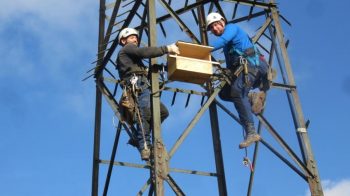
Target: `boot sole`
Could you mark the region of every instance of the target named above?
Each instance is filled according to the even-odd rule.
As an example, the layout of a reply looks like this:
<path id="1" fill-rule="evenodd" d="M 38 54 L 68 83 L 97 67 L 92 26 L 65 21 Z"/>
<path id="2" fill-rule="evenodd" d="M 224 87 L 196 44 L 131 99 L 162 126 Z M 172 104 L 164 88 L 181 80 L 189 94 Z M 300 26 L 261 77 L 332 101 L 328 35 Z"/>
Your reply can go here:
<path id="1" fill-rule="evenodd" d="M 250 140 L 252 141 L 245 143 L 247 144 L 240 144 L 239 147 L 240 149 L 248 147 L 253 143 L 257 142 L 261 140 L 261 136 L 259 135 L 256 136 L 252 139 L 254 140 Z"/>

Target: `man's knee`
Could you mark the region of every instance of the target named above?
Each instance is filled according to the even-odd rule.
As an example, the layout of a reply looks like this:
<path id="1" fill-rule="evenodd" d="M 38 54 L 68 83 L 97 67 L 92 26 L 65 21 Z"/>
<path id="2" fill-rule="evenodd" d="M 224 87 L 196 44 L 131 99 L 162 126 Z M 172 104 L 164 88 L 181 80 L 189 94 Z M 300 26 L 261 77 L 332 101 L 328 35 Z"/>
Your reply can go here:
<path id="1" fill-rule="evenodd" d="M 238 82 L 238 84 L 236 84 L 232 86 L 231 85 L 230 97 L 235 98 L 239 98 L 243 96 L 243 92 L 244 90 L 243 83 L 241 86 Z"/>
<path id="2" fill-rule="evenodd" d="M 226 84 L 219 93 L 219 96 L 222 100 L 227 101 L 232 101 L 233 97 L 231 95 L 231 86 L 228 84 Z"/>
<path id="3" fill-rule="evenodd" d="M 140 109 L 141 111 L 141 117 L 145 120 L 149 121 L 151 118 L 151 111 L 149 107 L 145 107 Z"/>

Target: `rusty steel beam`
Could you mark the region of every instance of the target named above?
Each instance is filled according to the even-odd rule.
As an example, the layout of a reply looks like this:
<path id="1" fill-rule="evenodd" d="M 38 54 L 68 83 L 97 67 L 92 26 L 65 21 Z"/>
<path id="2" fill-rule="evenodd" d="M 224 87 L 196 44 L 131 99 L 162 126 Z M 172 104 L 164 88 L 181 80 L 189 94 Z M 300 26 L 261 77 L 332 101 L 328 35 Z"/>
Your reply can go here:
<path id="1" fill-rule="evenodd" d="M 187 12 L 192 10 L 203 4 L 205 4 L 211 2 L 211 0 L 202 0 L 202 1 L 194 3 L 190 5 L 188 5 L 183 8 L 179 9 L 175 11 L 174 10 L 175 14 L 180 15 Z M 162 16 L 157 18 L 156 21 L 157 25 L 159 23 L 161 23 L 172 18 L 172 15 L 170 14 L 166 14 Z M 144 27 L 148 24 L 141 24 L 141 25 L 134 28 L 139 29 Z"/>
<path id="2" fill-rule="evenodd" d="M 180 15 L 188 11 L 192 11 L 191 10 L 196 8 L 207 3 L 211 2 L 213 0 L 201 0 L 203 1 L 198 1 L 192 4 L 188 5 L 183 8 L 177 10 L 174 12 L 178 15 Z M 167 14 L 158 18 L 157 19 L 157 23 L 166 21 L 167 20 L 173 17 L 172 16 L 171 14 Z"/>
<path id="3" fill-rule="evenodd" d="M 209 97 L 206 102 L 200 109 L 180 136 L 175 143 L 171 149 L 169 153 L 169 157 L 171 158 L 175 153 L 181 144 L 185 139 L 191 131 L 192 129 L 199 120 L 200 118 L 209 107 L 213 101 L 214 101 L 216 96 L 217 96 L 221 89 L 226 83 L 225 81 L 224 81 L 220 83 L 220 84 Z"/>
<path id="4" fill-rule="evenodd" d="M 252 39 L 253 43 L 256 43 L 266 30 L 268 28 L 272 21 L 270 17 L 268 17 L 263 25 L 255 35 Z"/>
<path id="5" fill-rule="evenodd" d="M 114 162 L 117 149 L 119 141 L 122 125 L 121 121 L 120 123 L 119 121 L 118 125 L 114 142 L 113 146 L 110 160 L 111 160 L 109 165 L 107 174 L 104 188 L 103 195 L 104 196 L 108 195 L 107 194 L 110 182 L 110 180 L 113 168 L 113 164 L 112 163 Z"/>
<path id="6" fill-rule="evenodd" d="M 157 66 L 152 66 L 157 64 L 157 58 L 151 58 L 149 66 L 151 70 L 151 110 L 152 116 L 151 118 L 153 134 L 152 133 L 153 147 L 153 167 L 154 181 L 153 185 L 155 196 L 164 196 L 164 176 L 168 176 L 167 175 L 162 166 L 167 163 L 165 159 L 163 151 L 164 147 L 161 135 L 161 128 L 160 107 L 159 84 L 159 72 Z M 147 9 L 148 16 L 149 46 L 153 47 L 157 46 L 156 18 L 155 0 L 148 0 Z"/>
<path id="7" fill-rule="evenodd" d="M 118 38 L 116 37 L 113 41 L 113 42 L 109 49 L 108 50 L 107 54 L 104 56 L 102 61 L 96 66 L 95 73 L 95 78 L 98 78 L 99 76 L 102 72 L 104 68 L 109 61 L 111 57 L 118 45 Z M 135 1 L 135 3 L 130 11 L 130 13 L 125 20 L 121 28 L 122 29 L 128 27 L 128 26 L 132 20 L 142 1 Z M 103 44 L 105 43 L 100 43 Z"/>
<path id="8" fill-rule="evenodd" d="M 269 12 L 269 10 L 263 10 L 265 11 L 258 12 L 251 15 L 246 16 L 239 18 L 229 21 L 227 22 L 230 23 L 237 23 L 242 22 L 248 20 L 250 20 L 254 18 L 262 16 Z"/>
<path id="9" fill-rule="evenodd" d="M 255 0 L 254 1 L 248 0 L 222 0 L 225 2 L 230 2 L 238 4 L 246 5 L 252 7 L 258 7 L 264 9 L 269 9 L 273 7 L 274 7 L 278 6 L 276 4 L 271 2 L 269 3 L 260 2 Z"/>
<path id="10" fill-rule="evenodd" d="M 291 108 L 292 113 L 295 113 L 296 118 L 295 124 L 295 128 L 302 142 L 302 151 L 305 157 L 306 164 L 308 169 L 313 173 L 314 178 L 308 178 L 309 188 L 310 186 L 310 191 L 312 195 L 323 195 L 323 191 L 317 167 L 316 162 L 313 155 L 311 145 L 308 136 L 304 118 L 299 97 L 296 89 L 290 92 L 293 103 L 293 107 Z M 284 63 L 288 77 L 288 84 L 295 86 L 295 83 L 290 61 L 285 44 L 282 28 L 280 24 L 278 10 L 275 8 L 271 8 L 271 13 L 276 29 L 277 36 L 279 45 L 281 50 Z M 274 3 L 274 0 L 269 1 Z"/>
<path id="11" fill-rule="evenodd" d="M 307 176 L 312 176 L 313 174 L 304 164 L 294 152 L 283 139 L 272 126 L 267 120 L 265 117 L 260 114 L 257 115 L 257 116 L 259 120 L 265 127 L 276 140 L 283 148 L 297 165 L 299 166 Z"/>
<path id="12" fill-rule="evenodd" d="M 120 162 L 114 162 L 114 157 L 111 156 L 111 161 L 100 160 L 99 155 L 102 96 L 104 96 L 116 115 L 120 120 L 119 106 L 107 87 L 103 82 L 103 70 L 118 46 L 117 39 L 109 41 L 115 21 L 118 16 L 121 0 L 116 1 L 107 29 L 107 33 L 104 35 L 106 12 L 105 0 L 100 0 L 100 16 L 98 56 L 94 74 L 96 79 L 96 98 L 94 144 L 92 196 L 98 196 L 99 164 L 109 162 L 109 168 L 105 185 L 104 196 L 107 193 L 112 166 L 118 164 L 125 166 L 149 169 L 151 173 L 150 178 L 137 194 L 142 195 L 151 184 L 148 195 L 164 195 L 164 179 L 177 195 L 185 195 L 181 189 L 171 177 L 168 172 L 177 172 L 218 177 L 219 195 L 227 195 L 219 127 L 216 104 L 240 124 L 239 118 L 214 99 L 225 82 L 220 83 L 214 90 L 210 85 L 206 86 L 208 93 L 197 92 L 190 90 L 174 89 L 166 87 L 161 90 L 169 90 L 175 92 L 181 92 L 208 96 L 206 103 L 202 106 L 170 150 L 168 155 L 165 150 L 161 135 L 160 108 L 159 109 L 160 95 L 158 79 L 159 73 L 152 65 L 157 63 L 155 58 L 150 60 L 152 97 L 151 101 L 152 107 L 152 119 L 154 154 L 151 164 L 143 165 L 131 164 Z M 262 115 L 258 115 L 259 120 L 258 131 L 260 135 L 263 124 L 267 129 L 297 165 L 299 169 L 292 164 L 274 149 L 264 139 L 260 142 L 272 152 L 305 180 L 309 183 L 310 190 L 312 195 L 323 195 L 323 192 L 318 172 L 307 133 L 307 129 L 296 88 L 279 18 L 285 19 L 278 11 L 275 1 L 271 0 L 267 3 L 255 0 L 225 0 L 223 1 L 235 3 L 234 13 L 239 4 L 252 6 L 248 15 L 228 22 L 237 23 L 265 15 L 267 19 L 252 41 L 258 44 L 259 39 L 269 28 L 271 47 L 269 51 L 262 45 L 260 46 L 269 53 L 269 63 L 271 64 L 275 52 L 284 84 L 272 83 L 272 87 L 280 87 L 286 91 L 287 97 L 303 158 L 303 162 L 299 158 Z M 155 0 L 146 0 L 146 4 L 141 1 L 130 1 L 127 5 L 134 3 L 131 9 L 124 14 L 129 13 L 125 20 L 121 21 L 123 28 L 128 26 L 136 15 L 141 19 L 141 24 L 136 28 L 141 30 L 140 38 L 145 27 L 149 40 L 148 46 L 157 46 L 156 31 L 156 24 L 161 23 L 171 18 L 175 20 L 180 27 L 195 43 L 208 44 L 208 39 L 204 21 L 204 5 L 210 3 L 210 10 L 215 6 L 221 14 L 225 15 L 218 0 L 197 0 L 189 6 L 187 0 L 184 8 L 175 10 L 170 6 L 171 1 L 158 0 L 169 14 L 156 18 Z M 203 114 L 209 108 L 216 168 L 216 173 L 201 172 L 199 171 L 168 168 L 168 161 L 183 142 Z M 200 41 L 187 25 L 180 19 L 179 15 L 189 11 L 194 15 L 197 8 Z M 251 172 L 247 195 L 250 195 L 253 182 L 254 172 Z M 136 129 L 124 123 L 120 123 L 118 127 L 123 126 L 131 138 L 130 129 Z M 259 143 L 257 143 L 254 151 L 253 166 L 255 169 Z M 138 15 L 137 11 L 140 5 L 146 6 L 142 16 Z M 264 9 L 259 12 L 253 14 L 253 7 Z M 104 79 L 112 81 L 119 81 L 114 79 Z M 108 49 L 107 45 L 112 43 Z M 162 29 L 163 33 L 167 29 Z M 115 153 L 113 148 L 112 155 Z"/>
<path id="13" fill-rule="evenodd" d="M 307 181 L 308 177 L 296 167 L 285 158 L 276 150 L 263 139 L 261 139 L 260 143 L 261 143 L 267 148 L 288 166 L 294 171 L 301 177 L 306 181 Z"/>
<path id="14" fill-rule="evenodd" d="M 95 111 L 94 134 L 93 158 L 92 179 L 91 196 L 98 196 L 99 169 L 100 149 L 100 143 L 101 123 L 102 101 L 102 95 L 97 86 L 96 85 L 96 90 Z M 98 58 L 101 59 L 97 64 L 101 63 L 103 56 L 104 55 L 100 52 L 104 50 L 104 48 L 100 45 L 103 44 L 104 35 L 105 23 L 105 0 L 100 0 L 99 24 L 98 46 L 98 50 L 99 54 Z M 99 80 L 99 77 L 95 78 Z M 102 73 L 99 75 L 102 76 Z"/>
<path id="15" fill-rule="evenodd" d="M 185 196 L 185 194 L 182 190 L 177 184 L 173 178 L 169 175 L 168 174 L 166 181 L 167 181 L 169 185 L 177 196 Z"/>
<path id="16" fill-rule="evenodd" d="M 111 35 L 112 30 L 114 26 L 115 25 L 113 25 L 117 17 L 117 16 L 121 2 L 121 0 L 117 0 L 114 5 L 113 12 L 112 10 L 111 18 L 108 25 L 106 33 L 104 39 L 104 47 L 102 48 L 106 49 Z"/>
<path id="17" fill-rule="evenodd" d="M 220 196 L 226 196 L 227 194 L 226 182 L 225 175 L 224 164 L 222 152 L 220 134 L 218 116 L 217 111 L 217 107 L 215 101 L 214 101 L 210 104 L 209 109 L 209 111 L 211 127 L 213 146 L 215 159 L 216 170 L 217 176 L 217 181 L 219 193 Z M 206 45 L 208 45 L 208 37 L 206 29 L 205 11 L 203 5 L 197 8 L 199 24 L 199 29 L 201 40 L 201 44 Z M 207 83 L 208 90 L 208 94 L 212 93 L 212 89 L 213 89 L 210 83 Z M 217 1 L 214 1 L 219 10 L 223 13 L 222 9 L 220 9 L 220 6 Z"/>
<path id="18" fill-rule="evenodd" d="M 184 30 L 187 35 L 191 38 L 194 43 L 199 44 L 200 42 L 196 37 L 194 34 L 180 18 L 176 13 L 165 1 L 166 0 L 159 0 L 160 4 L 165 8 L 174 19 L 180 27 L 180 28 Z"/>
<path id="19" fill-rule="evenodd" d="M 100 163 L 103 164 L 112 164 L 116 166 L 120 166 L 136 168 L 143 169 L 150 169 L 153 167 L 149 164 L 140 164 L 125 162 L 116 161 L 112 162 L 109 160 L 100 160 Z M 208 176 L 216 177 L 217 175 L 216 173 L 210 172 L 199 171 L 195 170 L 191 170 L 175 168 L 169 168 L 169 171 L 178 173 L 182 173 L 195 175 Z"/>

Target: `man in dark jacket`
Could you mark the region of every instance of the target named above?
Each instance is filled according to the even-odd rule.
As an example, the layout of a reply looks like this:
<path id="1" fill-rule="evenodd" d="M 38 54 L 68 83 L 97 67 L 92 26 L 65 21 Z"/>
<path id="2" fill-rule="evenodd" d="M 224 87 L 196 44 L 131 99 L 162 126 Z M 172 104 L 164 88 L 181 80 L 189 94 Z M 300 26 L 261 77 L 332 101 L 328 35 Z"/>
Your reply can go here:
<path id="1" fill-rule="evenodd" d="M 150 146 L 151 140 L 150 129 L 151 117 L 150 98 L 151 94 L 150 83 L 147 76 L 146 66 L 143 64 L 142 59 L 147 58 L 152 58 L 161 56 L 167 53 L 172 53 L 179 54 L 179 48 L 174 44 L 166 46 L 156 47 L 145 47 L 139 48 L 138 45 L 139 42 L 138 37 L 138 31 L 132 28 L 124 28 L 118 36 L 119 44 L 123 46 L 118 53 L 117 62 L 117 67 L 120 79 L 126 82 L 128 86 L 138 87 L 136 100 L 140 113 L 141 121 L 139 124 L 136 135 L 138 142 L 138 148 L 141 154 L 141 160 L 149 160 L 150 154 Z M 161 121 L 163 122 L 169 115 L 168 111 L 164 104 L 160 103 Z"/>

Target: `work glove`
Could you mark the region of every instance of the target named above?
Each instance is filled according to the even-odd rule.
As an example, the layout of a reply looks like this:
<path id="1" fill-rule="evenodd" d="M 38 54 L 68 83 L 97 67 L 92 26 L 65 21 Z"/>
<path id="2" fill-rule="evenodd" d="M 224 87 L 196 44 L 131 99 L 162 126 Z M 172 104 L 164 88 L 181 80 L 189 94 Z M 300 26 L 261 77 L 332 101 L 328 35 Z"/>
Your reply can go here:
<path id="1" fill-rule="evenodd" d="M 167 49 L 169 53 L 174 54 L 180 54 L 179 48 L 177 47 L 175 43 L 174 44 L 168 45 L 167 44 Z"/>

